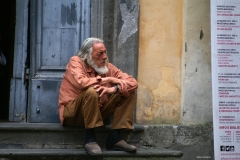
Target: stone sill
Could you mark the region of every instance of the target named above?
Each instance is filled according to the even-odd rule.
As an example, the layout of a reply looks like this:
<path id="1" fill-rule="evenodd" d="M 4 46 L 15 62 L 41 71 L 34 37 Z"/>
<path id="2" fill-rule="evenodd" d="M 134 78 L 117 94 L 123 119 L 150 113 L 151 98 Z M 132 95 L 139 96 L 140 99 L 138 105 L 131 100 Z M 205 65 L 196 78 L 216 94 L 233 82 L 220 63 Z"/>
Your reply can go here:
<path id="1" fill-rule="evenodd" d="M 27 130 L 34 131 L 61 131 L 59 132 L 66 131 L 83 131 L 84 129 L 83 127 L 79 127 L 63 126 L 59 123 L 23 123 L 10 122 L 6 123 L 0 123 L 0 131 L 29 131 Z M 145 129 L 146 128 L 141 125 L 137 124 L 134 124 L 133 127 L 134 128 L 133 131 L 136 132 L 143 132 Z M 110 130 L 111 126 L 109 125 L 104 125 L 106 126 L 98 127 L 97 130 L 98 131 Z"/>
<path id="2" fill-rule="evenodd" d="M 39 156 L 37 157 L 46 156 L 90 156 L 87 152 L 83 150 L 73 149 L 0 149 L 0 157 L 13 157 L 32 156 Z M 120 151 L 109 151 L 103 150 L 101 155 L 96 155 L 94 156 L 101 157 L 180 157 L 184 154 L 180 151 L 169 150 L 149 149 L 138 149 L 136 153 L 131 153 Z"/>

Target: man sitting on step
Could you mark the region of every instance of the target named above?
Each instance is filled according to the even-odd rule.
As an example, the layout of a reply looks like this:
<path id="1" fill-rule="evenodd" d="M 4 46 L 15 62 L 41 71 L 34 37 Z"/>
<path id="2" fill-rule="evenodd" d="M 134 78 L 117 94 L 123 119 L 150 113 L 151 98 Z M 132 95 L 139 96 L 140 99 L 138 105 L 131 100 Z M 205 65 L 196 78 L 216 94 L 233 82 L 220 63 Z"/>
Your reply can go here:
<path id="1" fill-rule="evenodd" d="M 94 131 L 94 128 L 104 125 L 103 120 L 107 118 L 113 114 L 113 118 L 111 126 L 111 130 L 105 144 L 107 150 L 118 150 L 130 152 L 134 152 L 137 150 L 135 146 L 127 144 L 120 136 L 120 131 L 123 129 L 132 129 L 133 121 L 133 114 L 135 98 L 135 92 L 138 86 L 137 81 L 131 76 L 123 72 L 112 64 L 108 62 L 107 52 L 103 40 L 96 38 L 88 38 L 83 42 L 82 46 L 77 55 L 72 57 L 66 67 L 66 69 L 60 89 L 59 102 L 59 112 L 60 120 L 63 125 L 80 126 L 84 126 L 86 130 L 85 141 L 85 148 L 88 153 L 93 155 L 96 154 L 102 154 L 101 149 L 97 143 Z"/>

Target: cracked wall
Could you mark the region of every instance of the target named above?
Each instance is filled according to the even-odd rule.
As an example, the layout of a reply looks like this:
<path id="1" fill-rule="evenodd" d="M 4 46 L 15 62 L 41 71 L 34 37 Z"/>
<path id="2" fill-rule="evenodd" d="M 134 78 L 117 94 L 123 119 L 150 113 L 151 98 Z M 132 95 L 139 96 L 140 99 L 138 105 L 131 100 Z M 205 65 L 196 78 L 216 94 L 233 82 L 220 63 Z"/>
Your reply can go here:
<path id="1" fill-rule="evenodd" d="M 139 44 L 138 71 L 138 80 L 139 84 L 138 93 L 137 104 L 136 119 L 138 123 L 147 124 L 175 124 L 180 122 L 181 104 L 181 68 L 182 46 L 182 26 L 183 4 L 183 0 L 139 0 L 140 5 Z"/>

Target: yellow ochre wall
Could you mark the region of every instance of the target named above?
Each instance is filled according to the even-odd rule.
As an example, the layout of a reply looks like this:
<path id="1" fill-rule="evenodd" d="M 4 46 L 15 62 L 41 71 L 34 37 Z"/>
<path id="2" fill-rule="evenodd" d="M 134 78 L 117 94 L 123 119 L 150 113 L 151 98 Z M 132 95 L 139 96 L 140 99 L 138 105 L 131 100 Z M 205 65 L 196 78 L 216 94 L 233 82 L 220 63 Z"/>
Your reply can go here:
<path id="1" fill-rule="evenodd" d="M 139 84 L 137 101 L 136 118 L 137 122 L 143 124 L 176 124 L 180 122 L 181 104 L 181 68 L 182 46 L 182 32 L 183 10 L 183 0 L 139 0 L 140 7 L 139 42 L 138 72 L 138 80 Z"/>

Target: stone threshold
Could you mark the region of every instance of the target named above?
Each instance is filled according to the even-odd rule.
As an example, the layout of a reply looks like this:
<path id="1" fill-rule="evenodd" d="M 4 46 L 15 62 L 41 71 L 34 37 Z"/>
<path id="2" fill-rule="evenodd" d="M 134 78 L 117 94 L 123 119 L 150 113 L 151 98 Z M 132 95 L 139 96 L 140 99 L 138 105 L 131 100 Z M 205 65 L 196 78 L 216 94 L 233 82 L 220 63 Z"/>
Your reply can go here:
<path id="1" fill-rule="evenodd" d="M 77 127 L 67 126 L 63 126 L 59 123 L 24 123 L 10 122 L 0 123 L 0 131 L 37 131 L 61 131 L 59 132 L 66 131 L 81 131 L 85 130 L 84 127 Z M 143 132 L 145 129 L 145 127 L 141 125 L 138 124 L 134 124 L 133 127 L 133 131 L 136 132 Z M 104 125 L 104 126 L 96 128 L 97 131 L 111 130 L 111 126 L 109 125 Z"/>
<path id="2" fill-rule="evenodd" d="M 34 156 L 38 157 L 53 156 L 92 156 L 82 149 L 0 149 L 0 157 L 15 157 Z M 120 151 L 110 151 L 102 150 L 102 154 L 100 155 L 95 155 L 93 156 L 102 157 L 180 157 L 184 154 L 180 151 L 169 150 L 163 149 L 138 149 L 136 153 L 131 153 Z"/>

